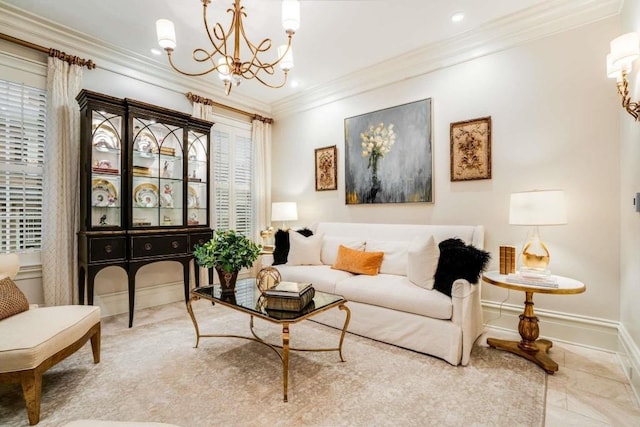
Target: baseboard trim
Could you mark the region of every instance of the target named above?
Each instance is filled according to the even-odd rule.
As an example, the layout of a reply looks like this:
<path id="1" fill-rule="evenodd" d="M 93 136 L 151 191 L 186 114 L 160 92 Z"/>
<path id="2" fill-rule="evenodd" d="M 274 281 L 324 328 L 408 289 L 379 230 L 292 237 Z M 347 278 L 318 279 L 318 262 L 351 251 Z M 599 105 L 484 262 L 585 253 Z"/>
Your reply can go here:
<path id="1" fill-rule="evenodd" d="M 139 309 L 162 305 L 184 300 L 184 287 L 183 282 L 171 282 L 168 283 L 137 288 L 135 296 L 135 309 Z M 104 294 L 94 296 L 94 304 L 101 308 L 101 316 L 105 317 L 119 314 L 128 313 L 128 290 Z"/>
<path id="2" fill-rule="evenodd" d="M 620 324 L 619 329 L 619 343 L 620 347 L 618 353 L 618 357 L 633 391 L 637 401 L 640 405 L 640 350 L 631 337 L 623 324 Z"/>
<path id="3" fill-rule="evenodd" d="M 536 315 L 539 319 L 540 337 L 569 343 L 601 350 L 619 352 L 619 322 L 585 316 L 564 313 L 541 309 L 536 309 Z M 511 304 L 502 304 L 491 301 L 482 301 L 484 326 L 517 332 L 519 316 L 523 311 L 523 307 Z"/>

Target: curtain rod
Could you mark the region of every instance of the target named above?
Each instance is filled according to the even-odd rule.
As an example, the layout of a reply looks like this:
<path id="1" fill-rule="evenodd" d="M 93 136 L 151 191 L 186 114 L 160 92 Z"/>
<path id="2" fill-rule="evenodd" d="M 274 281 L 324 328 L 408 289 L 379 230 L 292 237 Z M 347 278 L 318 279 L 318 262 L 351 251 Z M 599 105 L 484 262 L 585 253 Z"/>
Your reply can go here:
<path id="1" fill-rule="evenodd" d="M 49 56 L 60 59 L 70 64 L 85 66 L 89 69 L 93 69 L 97 66 L 91 59 L 87 60 L 76 56 L 70 55 L 53 48 L 48 48 L 20 39 L 16 38 L 6 34 L 0 33 L 0 39 L 8 41 L 46 54 Z"/>
<path id="2" fill-rule="evenodd" d="M 265 117 L 239 109 L 216 102 L 208 98 L 203 97 L 199 95 L 194 94 L 191 92 L 187 92 L 186 96 L 190 101 L 218 107 L 238 113 L 252 118 L 252 120 L 257 120 L 262 121 L 265 123 L 272 124 L 274 119 Z"/>

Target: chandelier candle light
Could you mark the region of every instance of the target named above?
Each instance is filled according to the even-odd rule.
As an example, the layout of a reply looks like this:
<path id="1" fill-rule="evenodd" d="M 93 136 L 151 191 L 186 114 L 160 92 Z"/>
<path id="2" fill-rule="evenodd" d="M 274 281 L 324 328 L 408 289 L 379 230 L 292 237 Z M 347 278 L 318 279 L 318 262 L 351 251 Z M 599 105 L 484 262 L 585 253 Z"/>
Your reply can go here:
<path id="1" fill-rule="evenodd" d="M 300 6 L 298 0 L 283 0 L 282 5 L 282 23 L 288 39 L 287 44 L 279 46 L 277 50 L 277 58 L 274 62 L 265 61 L 262 55 L 272 49 L 272 42 L 270 38 L 266 38 L 256 45 L 247 39 L 242 19 L 248 17 L 240 0 L 235 0 L 232 7 L 226 10 L 233 15 L 227 32 L 219 22 L 211 28 L 207 19 L 207 8 L 212 0 L 201 0 L 203 4 L 203 17 L 205 29 L 212 46 L 209 50 L 202 48 L 194 49 L 192 55 L 193 60 L 199 63 L 206 63 L 209 68 L 200 72 L 184 72 L 174 64 L 172 57 L 173 50 L 177 47 L 174 23 L 167 19 L 159 19 L 156 23 L 157 36 L 159 45 L 167 52 L 169 63 L 174 70 L 184 75 L 191 76 L 201 76 L 216 71 L 219 77 L 224 83 L 227 96 L 234 85 L 238 86 L 242 79 L 249 80 L 254 78 L 266 86 L 273 88 L 283 87 L 286 83 L 289 71 L 293 66 L 293 57 L 291 44 L 293 35 L 300 25 Z M 266 81 L 264 77 L 274 75 L 276 64 L 283 70 L 284 78 L 280 84 L 272 84 Z M 241 41 L 248 51 L 249 58 L 241 59 Z"/>
<path id="2" fill-rule="evenodd" d="M 525 191 L 524 192 L 512 193 L 510 199 L 509 225 L 528 225 L 534 227 L 531 237 L 523 247 L 522 256 L 522 271 L 544 275 L 550 275 L 548 268 L 550 255 L 546 245 L 541 241 L 539 233 L 539 226 L 554 225 L 562 225 L 567 223 L 567 219 L 564 192 L 561 190 Z"/>

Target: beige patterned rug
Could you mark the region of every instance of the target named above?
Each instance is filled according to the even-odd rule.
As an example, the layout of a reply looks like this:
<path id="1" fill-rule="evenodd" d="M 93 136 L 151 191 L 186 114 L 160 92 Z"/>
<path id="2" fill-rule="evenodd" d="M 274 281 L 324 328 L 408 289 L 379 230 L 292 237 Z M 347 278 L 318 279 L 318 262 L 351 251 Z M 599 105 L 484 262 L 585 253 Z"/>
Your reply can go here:
<path id="1" fill-rule="evenodd" d="M 195 337 L 193 327 L 183 304 L 173 304 L 159 308 L 137 311 L 133 329 L 126 328 L 126 315 L 103 320 L 101 364 L 93 365 L 89 344 L 49 371 L 44 378 L 40 427 L 59 426 L 76 419 L 93 419 L 166 422 L 186 427 L 219 426 L 485 426 L 544 426 L 546 374 L 534 365 L 514 355 L 476 345 L 468 367 L 455 367 L 438 359 L 348 334 L 344 346 L 345 363 L 340 362 L 337 353 L 293 353 L 290 359 L 289 403 L 282 402 L 281 362 L 271 349 L 254 342 L 228 338 L 203 338 L 198 349 L 193 348 Z M 202 333 L 231 333 L 244 335 L 248 334 L 248 317 L 200 300 L 194 304 Z M 19 384 L 0 386 L 0 426 L 28 426 Z M 339 331 L 311 322 L 304 322 L 291 328 L 292 345 L 335 347 Z M 280 336 L 277 325 L 258 323 L 257 331 L 277 343 Z"/>

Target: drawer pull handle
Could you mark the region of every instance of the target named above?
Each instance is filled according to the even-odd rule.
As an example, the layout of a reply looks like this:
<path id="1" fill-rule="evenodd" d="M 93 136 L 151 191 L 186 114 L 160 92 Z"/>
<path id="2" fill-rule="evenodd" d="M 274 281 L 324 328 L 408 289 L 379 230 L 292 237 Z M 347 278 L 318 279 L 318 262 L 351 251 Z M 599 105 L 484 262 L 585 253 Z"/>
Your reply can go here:
<path id="1" fill-rule="evenodd" d="M 111 244 L 108 244 L 104 246 L 104 251 L 107 253 L 111 253 L 113 249 L 113 248 Z"/>
<path id="2" fill-rule="evenodd" d="M 150 251 L 152 248 L 152 244 L 148 242 L 146 244 L 145 242 L 144 248 L 145 250 Z"/>
<path id="3" fill-rule="evenodd" d="M 173 249 L 177 249 L 180 245 L 178 241 L 172 241 L 171 245 Z"/>

